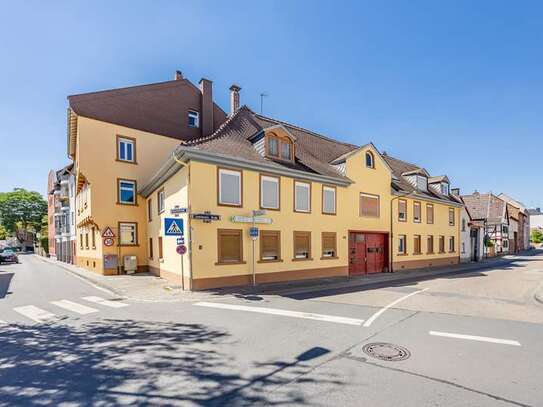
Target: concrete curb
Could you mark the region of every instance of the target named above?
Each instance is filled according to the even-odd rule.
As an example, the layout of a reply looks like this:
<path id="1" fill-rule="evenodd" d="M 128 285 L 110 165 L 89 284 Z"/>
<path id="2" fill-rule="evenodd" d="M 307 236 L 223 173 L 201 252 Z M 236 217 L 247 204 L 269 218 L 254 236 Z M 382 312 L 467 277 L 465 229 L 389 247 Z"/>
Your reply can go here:
<path id="1" fill-rule="evenodd" d="M 89 277 L 84 274 L 71 269 L 69 266 L 59 261 L 54 260 L 41 256 L 36 256 L 41 260 L 46 263 L 52 264 L 69 272 L 73 275 L 90 283 L 94 286 L 107 291 L 112 295 L 118 296 L 122 299 L 128 299 L 125 295 L 115 289 L 114 289 L 107 285 L 93 279 Z M 77 267 L 72 265 L 71 265 L 73 267 Z"/>

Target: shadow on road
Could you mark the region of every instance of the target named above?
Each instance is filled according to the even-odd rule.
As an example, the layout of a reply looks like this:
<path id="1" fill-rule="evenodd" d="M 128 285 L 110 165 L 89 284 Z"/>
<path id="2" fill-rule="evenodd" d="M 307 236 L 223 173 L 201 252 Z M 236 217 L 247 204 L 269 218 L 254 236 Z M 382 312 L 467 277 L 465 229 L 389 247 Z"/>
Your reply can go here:
<path id="1" fill-rule="evenodd" d="M 7 294 L 11 294 L 9 291 L 10 284 L 12 279 L 14 275 L 14 273 L 3 273 L 1 274 L 0 275 L 0 299 L 4 298 Z"/>
<path id="2" fill-rule="evenodd" d="M 80 405 L 233 405 L 240 406 L 256 404 L 305 404 L 304 397 L 297 392 L 278 395 L 271 401 L 269 391 L 291 380 L 307 370 L 307 361 L 324 355 L 329 351 L 321 348 L 310 349 L 293 361 L 277 360 L 264 364 L 253 363 L 254 375 L 246 378 L 241 376 L 235 358 L 219 352 L 220 345 L 227 345 L 232 340 L 226 332 L 211 329 L 201 324 L 146 322 L 130 320 L 102 320 L 75 327 L 61 324 L 28 326 L 20 325 L 3 328 L 0 334 L 0 405 L 57 405 L 62 402 Z"/>

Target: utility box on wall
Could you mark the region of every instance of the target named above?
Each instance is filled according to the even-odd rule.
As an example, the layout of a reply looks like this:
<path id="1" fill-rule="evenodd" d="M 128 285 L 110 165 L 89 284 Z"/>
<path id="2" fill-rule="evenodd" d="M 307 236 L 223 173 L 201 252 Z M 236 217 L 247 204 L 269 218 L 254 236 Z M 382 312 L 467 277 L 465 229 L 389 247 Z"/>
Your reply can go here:
<path id="1" fill-rule="evenodd" d="M 124 256 L 123 261 L 124 271 L 128 274 L 132 274 L 136 272 L 137 270 L 137 257 L 133 255 L 126 255 L 128 256 Z"/>
<path id="2" fill-rule="evenodd" d="M 107 254 L 103 256 L 103 268 L 106 269 L 117 269 L 118 265 L 118 262 L 117 255 Z"/>

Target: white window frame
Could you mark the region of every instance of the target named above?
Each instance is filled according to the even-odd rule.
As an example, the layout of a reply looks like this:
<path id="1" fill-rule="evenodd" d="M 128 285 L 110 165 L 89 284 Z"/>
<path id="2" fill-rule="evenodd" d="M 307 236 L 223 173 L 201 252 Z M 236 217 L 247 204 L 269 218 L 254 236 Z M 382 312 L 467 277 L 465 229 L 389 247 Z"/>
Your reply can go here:
<path id="1" fill-rule="evenodd" d="M 187 114 L 187 123 L 188 127 L 193 128 L 199 128 L 200 121 L 199 120 L 199 112 L 194 110 L 189 110 Z M 190 119 L 193 118 L 194 118 L 195 124 L 193 125 L 190 124 Z"/>
<path id="2" fill-rule="evenodd" d="M 119 203 L 127 205 L 135 205 L 137 204 L 136 189 L 136 183 L 135 181 L 120 179 L 118 181 L 118 191 Z M 133 201 L 123 201 L 122 196 L 122 191 L 125 190 L 129 190 L 128 188 L 122 186 L 123 183 L 132 185 L 132 189 L 130 189 L 130 190 L 133 194 Z"/>
<path id="3" fill-rule="evenodd" d="M 449 195 L 449 184 L 444 182 L 440 184 L 440 191 L 442 195 Z M 445 192 L 444 190 L 445 188 Z"/>
<path id="4" fill-rule="evenodd" d="M 276 210 L 280 208 L 280 179 L 277 177 L 262 175 L 260 179 L 260 207 L 264 209 L 274 209 Z M 275 183 L 276 187 L 276 198 L 277 206 L 266 206 L 264 202 L 264 181 L 271 182 Z"/>
<path id="5" fill-rule="evenodd" d="M 427 191 L 428 189 L 428 178 L 422 175 L 415 175 L 415 184 L 417 189 L 420 190 Z M 421 186 L 419 181 L 422 181 L 423 184 Z"/>
<path id="6" fill-rule="evenodd" d="M 158 192 L 157 197 L 157 205 L 158 213 L 161 214 L 165 209 L 165 194 L 164 189 L 162 189 Z"/>
<path id="7" fill-rule="evenodd" d="M 323 196 L 322 197 L 322 212 L 326 214 L 336 214 L 337 210 L 336 205 L 337 201 L 337 197 L 336 195 L 337 193 L 336 188 L 327 186 L 324 185 L 322 191 Z M 325 192 L 327 192 L 328 191 L 333 193 L 333 209 L 332 211 L 326 210 L 325 203 Z"/>
<path id="8" fill-rule="evenodd" d="M 311 211 L 311 184 L 306 182 L 298 181 L 294 181 L 294 210 L 297 212 L 310 213 Z M 297 187 L 299 186 L 305 189 L 306 189 L 308 198 L 307 200 L 308 204 L 308 208 L 301 208 L 298 206 L 297 191 Z"/>
<path id="9" fill-rule="evenodd" d="M 117 141 L 118 145 L 117 147 L 118 155 L 117 159 L 120 161 L 127 162 L 135 162 L 135 142 L 134 140 L 118 136 Z M 132 148 L 131 149 L 131 158 L 122 158 L 121 155 L 121 146 L 122 144 L 126 144 L 124 145 L 130 144 Z M 127 151 L 125 146 L 125 155 L 127 155 Z"/>
<path id="10" fill-rule="evenodd" d="M 237 170 L 232 170 L 220 168 L 218 171 L 218 202 L 220 205 L 233 206 L 238 207 L 242 206 L 242 172 Z M 238 184 L 237 197 L 238 197 L 237 202 L 227 202 L 223 200 L 222 193 L 222 174 L 229 175 L 233 175 L 238 177 L 238 181 L 237 186 Z"/>
<path id="11" fill-rule="evenodd" d="M 405 235 L 399 235 L 398 240 L 398 253 L 404 255 L 402 254 L 407 254 L 407 245 L 406 247 L 407 240 L 407 236 Z M 403 245 L 403 251 L 401 248 Z"/>
<path id="12" fill-rule="evenodd" d="M 121 246 L 132 245 L 136 245 L 138 244 L 137 227 L 137 223 L 133 222 L 120 222 L 119 225 L 119 243 Z M 134 240 L 131 242 L 127 242 L 123 241 L 123 234 L 122 232 L 123 226 L 130 226 L 133 231 L 134 236 Z"/>

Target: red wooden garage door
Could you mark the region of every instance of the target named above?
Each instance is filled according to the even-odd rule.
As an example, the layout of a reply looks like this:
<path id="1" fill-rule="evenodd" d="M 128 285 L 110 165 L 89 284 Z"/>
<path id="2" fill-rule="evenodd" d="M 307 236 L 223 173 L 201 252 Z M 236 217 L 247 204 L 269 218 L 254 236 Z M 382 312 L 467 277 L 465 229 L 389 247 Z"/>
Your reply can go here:
<path id="1" fill-rule="evenodd" d="M 387 264 L 387 234 L 354 232 L 349 232 L 349 275 L 359 275 L 377 273 L 383 272 Z"/>

